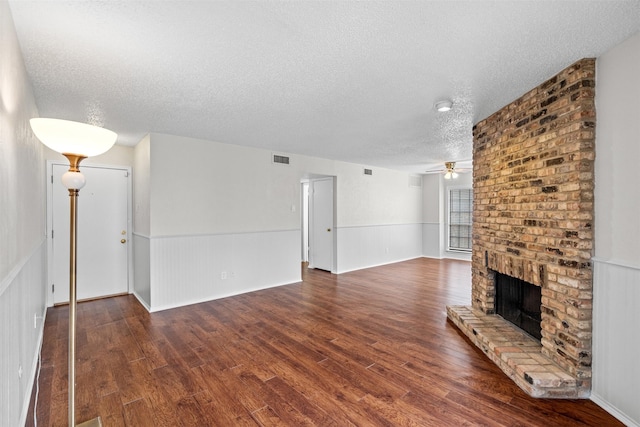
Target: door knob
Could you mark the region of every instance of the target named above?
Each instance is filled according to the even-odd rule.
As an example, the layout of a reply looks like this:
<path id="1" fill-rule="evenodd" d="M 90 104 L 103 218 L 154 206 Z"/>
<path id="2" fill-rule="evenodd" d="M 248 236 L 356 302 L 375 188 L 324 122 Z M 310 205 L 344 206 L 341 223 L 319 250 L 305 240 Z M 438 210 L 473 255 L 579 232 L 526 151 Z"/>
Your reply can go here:
<path id="1" fill-rule="evenodd" d="M 121 243 L 123 244 L 126 243 L 126 239 L 121 239 Z"/>

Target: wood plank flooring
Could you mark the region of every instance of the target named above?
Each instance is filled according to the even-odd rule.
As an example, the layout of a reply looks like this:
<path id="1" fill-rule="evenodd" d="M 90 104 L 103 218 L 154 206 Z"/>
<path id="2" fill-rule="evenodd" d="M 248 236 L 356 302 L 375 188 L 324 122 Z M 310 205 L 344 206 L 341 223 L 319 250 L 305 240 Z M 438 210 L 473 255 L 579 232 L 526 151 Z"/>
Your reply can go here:
<path id="1" fill-rule="evenodd" d="M 470 303 L 470 264 L 462 261 L 420 259 L 338 275 L 302 268 L 304 282 L 151 314 L 129 295 L 83 303 L 78 305 L 77 422 L 100 416 L 104 426 L 568 426 L 618 426 L 623 425 L 589 400 L 545 400 L 529 398 L 476 348 L 446 318 L 445 305 Z M 64 426 L 67 422 L 67 307 L 55 307 L 47 310 L 37 409 L 37 426 Z M 35 425 L 32 413 L 26 425 Z"/>

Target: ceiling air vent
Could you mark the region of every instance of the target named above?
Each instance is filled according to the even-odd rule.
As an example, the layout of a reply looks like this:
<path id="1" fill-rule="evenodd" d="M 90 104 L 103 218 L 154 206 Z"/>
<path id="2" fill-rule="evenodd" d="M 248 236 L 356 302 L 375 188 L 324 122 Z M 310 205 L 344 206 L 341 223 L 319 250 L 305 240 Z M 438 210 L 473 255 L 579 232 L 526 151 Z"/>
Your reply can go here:
<path id="1" fill-rule="evenodd" d="M 372 175 L 373 173 L 372 169 L 366 169 L 365 167 L 364 172 L 364 174 L 367 175 Z"/>
<path id="2" fill-rule="evenodd" d="M 284 164 L 289 165 L 290 163 L 290 159 L 289 157 L 280 155 L 274 154 L 272 158 L 272 162 L 275 163 L 280 164 Z"/>

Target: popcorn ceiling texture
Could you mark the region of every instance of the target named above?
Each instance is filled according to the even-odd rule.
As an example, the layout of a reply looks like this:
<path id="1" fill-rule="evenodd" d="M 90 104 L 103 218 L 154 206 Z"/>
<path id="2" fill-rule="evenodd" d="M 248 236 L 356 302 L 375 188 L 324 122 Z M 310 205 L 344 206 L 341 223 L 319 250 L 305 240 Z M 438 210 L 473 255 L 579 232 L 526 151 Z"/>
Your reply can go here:
<path id="1" fill-rule="evenodd" d="M 119 134 L 118 144 L 135 145 L 150 131 L 418 172 L 451 161 L 472 159 L 472 125 L 513 101 L 521 94 L 582 57 L 596 57 L 640 29 L 640 1 L 589 1 L 585 7 L 574 1 L 458 1 L 382 2 L 330 1 L 315 2 L 155 1 L 35 1 L 11 0 L 10 5 L 41 115 L 103 124 Z M 437 114 L 432 105 L 443 97 L 453 99 L 455 108 L 447 114 Z"/>

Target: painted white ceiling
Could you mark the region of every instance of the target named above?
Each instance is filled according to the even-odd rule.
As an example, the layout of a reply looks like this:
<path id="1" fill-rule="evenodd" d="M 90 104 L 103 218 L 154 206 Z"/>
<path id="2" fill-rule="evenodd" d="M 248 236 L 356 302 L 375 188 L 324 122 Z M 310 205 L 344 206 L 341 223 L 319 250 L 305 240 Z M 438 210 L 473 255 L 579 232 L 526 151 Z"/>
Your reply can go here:
<path id="1" fill-rule="evenodd" d="M 418 173 L 448 161 L 470 160 L 472 156 L 472 126 L 575 61 L 585 57 L 596 57 L 640 30 L 640 1 L 300 1 L 9 1 L 40 115 L 100 124 L 119 133 L 118 144 L 135 145 L 147 132 L 158 132 L 404 170 Z M 454 101 L 453 111 L 437 114 L 432 104 L 446 97 Z"/>

